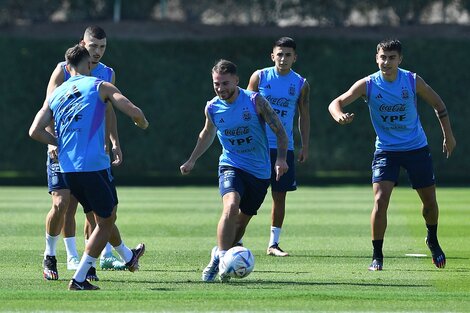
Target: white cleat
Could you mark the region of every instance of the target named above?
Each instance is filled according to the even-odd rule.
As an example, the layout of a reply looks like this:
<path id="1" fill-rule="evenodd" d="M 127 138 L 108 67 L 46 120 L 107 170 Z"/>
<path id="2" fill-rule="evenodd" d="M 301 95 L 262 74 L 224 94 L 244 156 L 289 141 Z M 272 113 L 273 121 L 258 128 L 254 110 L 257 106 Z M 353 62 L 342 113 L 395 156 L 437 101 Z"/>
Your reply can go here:
<path id="1" fill-rule="evenodd" d="M 78 257 L 76 256 L 72 256 L 68 258 L 67 263 L 67 270 L 77 270 L 79 266 L 80 261 Z"/>
<path id="2" fill-rule="evenodd" d="M 215 279 L 219 270 L 219 266 L 220 260 L 218 256 L 218 247 L 216 246 L 212 249 L 211 254 L 211 259 L 209 263 L 203 271 L 202 274 L 202 281 L 207 282 L 213 282 Z"/>

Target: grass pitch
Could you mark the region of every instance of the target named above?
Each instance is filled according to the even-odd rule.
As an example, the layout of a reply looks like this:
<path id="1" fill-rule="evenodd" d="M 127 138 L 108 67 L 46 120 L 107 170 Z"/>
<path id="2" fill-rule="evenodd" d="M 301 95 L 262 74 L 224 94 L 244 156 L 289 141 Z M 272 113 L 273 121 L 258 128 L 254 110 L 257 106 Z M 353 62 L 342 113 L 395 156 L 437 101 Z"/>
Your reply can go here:
<path id="1" fill-rule="evenodd" d="M 470 312 L 470 232 L 468 212 L 470 188 L 437 188 L 440 207 L 439 239 L 448 259 L 447 268 L 439 270 L 432 265 L 429 251 L 423 242 L 426 232 L 417 194 L 409 188 L 395 188 L 389 210 L 388 227 L 384 245 L 385 262 L 383 272 L 367 272 L 371 256 L 369 216 L 372 205 L 372 191 L 370 186 L 358 187 L 302 187 L 288 195 L 287 212 L 280 245 L 292 255 L 286 258 L 273 258 L 265 255 L 269 235 L 271 202 L 269 195 L 258 215 L 252 219 L 243 242 L 255 255 L 256 263 L 254 272 L 244 280 L 233 280 L 228 284 L 201 282 L 201 272 L 209 260 L 210 249 L 216 244 L 216 227 L 221 209 L 221 201 L 216 187 L 140 188 L 117 188 L 120 199 L 117 222 L 125 243 L 131 248 L 140 242 L 146 242 L 147 250 L 141 261 L 140 272 L 97 271 L 101 280 L 95 283 L 103 289 L 93 292 L 72 292 L 67 290 L 67 284 L 74 272 L 66 270 L 64 244 L 60 241 L 58 245 L 59 281 L 43 281 L 41 263 L 44 246 L 44 220 L 51 203 L 46 188 L 4 187 L 0 188 L 0 311 L 29 312 L 221 312 L 308 312 L 313 311 L 338 312 Z M 79 208 L 77 215 L 77 243 L 80 254 L 83 250 L 83 214 Z M 426 257 L 411 257 L 406 254 L 426 254 Z"/>

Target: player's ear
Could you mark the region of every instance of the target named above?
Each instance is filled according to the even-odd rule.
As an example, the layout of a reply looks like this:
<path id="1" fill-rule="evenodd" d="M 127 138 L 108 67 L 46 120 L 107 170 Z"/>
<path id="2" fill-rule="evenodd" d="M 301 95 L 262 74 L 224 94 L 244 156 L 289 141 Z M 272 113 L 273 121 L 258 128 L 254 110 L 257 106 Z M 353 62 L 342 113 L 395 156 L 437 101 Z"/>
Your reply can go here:
<path id="1" fill-rule="evenodd" d="M 274 53 L 271 53 L 271 60 L 274 62 L 275 61 L 275 57 Z"/>

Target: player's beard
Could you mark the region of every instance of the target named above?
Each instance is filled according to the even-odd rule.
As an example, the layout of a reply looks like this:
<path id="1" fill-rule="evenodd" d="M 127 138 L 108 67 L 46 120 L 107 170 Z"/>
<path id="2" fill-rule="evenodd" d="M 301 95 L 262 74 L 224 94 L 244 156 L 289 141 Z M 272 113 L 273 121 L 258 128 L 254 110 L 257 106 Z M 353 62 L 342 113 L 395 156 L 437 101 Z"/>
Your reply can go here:
<path id="1" fill-rule="evenodd" d="M 232 97 L 235 93 L 236 90 L 234 89 L 230 91 L 227 91 L 227 96 L 222 96 L 222 93 L 221 93 L 218 95 L 221 100 L 227 100 L 231 98 L 232 98 Z"/>

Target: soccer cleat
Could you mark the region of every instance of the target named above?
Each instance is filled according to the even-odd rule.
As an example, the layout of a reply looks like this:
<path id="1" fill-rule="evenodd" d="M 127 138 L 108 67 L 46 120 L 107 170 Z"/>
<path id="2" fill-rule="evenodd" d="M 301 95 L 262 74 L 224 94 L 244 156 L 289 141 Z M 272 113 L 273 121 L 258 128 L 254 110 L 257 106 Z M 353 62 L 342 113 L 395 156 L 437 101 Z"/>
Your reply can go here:
<path id="1" fill-rule="evenodd" d="M 368 268 L 369 271 L 379 271 L 383 270 L 383 259 L 373 259 L 373 260 L 369 267 Z"/>
<path id="2" fill-rule="evenodd" d="M 438 243 L 434 244 L 429 243 L 427 236 L 425 239 L 426 246 L 427 245 L 431 252 L 432 256 L 432 263 L 438 268 L 444 268 L 446 264 L 446 257 L 439 244 Z"/>
<path id="3" fill-rule="evenodd" d="M 202 280 L 205 282 L 213 282 L 215 279 L 219 270 L 219 266 L 220 260 L 218 254 L 218 247 L 216 246 L 212 249 L 211 254 L 211 259 L 209 263 L 203 271 L 202 274 Z"/>
<path id="4" fill-rule="evenodd" d="M 79 266 L 80 261 L 78 257 L 76 256 L 71 256 L 67 261 L 67 270 L 77 270 Z"/>
<path id="5" fill-rule="evenodd" d="M 119 260 L 119 259 L 112 254 L 107 255 L 103 256 L 100 259 L 100 268 L 103 270 L 126 270 L 127 268 L 126 263 Z"/>
<path id="6" fill-rule="evenodd" d="M 222 283 L 226 283 L 229 282 L 230 278 L 231 278 L 229 274 L 227 272 L 226 274 L 226 269 L 224 265 L 224 262 L 220 262 L 219 267 L 219 276 L 220 280 Z"/>
<path id="7" fill-rule="evenodd" d="M 99 279 L 96 273 L 96 268 L 92 266 L 88 271 L 86 276 L 86 280 L 91 281 L 99 281 Z"/>
<path id="8" fill-rule="evenodd" d="M 135 249 L 131 249 L 132 253 L 133 251 L 133 256 L 131 260 L 127 263 L 125 265 L 130 272 L 133 272 L 138 270 L 139 268 L 139 258 L 144 254 L 145 250 L 145 245 L 142 243 L 140 243 Z"/>
<path id="9" fill-rule="evenodd" d="M 74 279 L 73 279 L 69 282 L 68 289 L 69 290 L 77 291 L 82 290 L 98 290 L 101 289 L 97 286 L 93 285 L 86 280 L 83 282 L 79 282 Z"/>
<path id="10" fill-rule="evenodd" d="M 49 280 L 58 280 L 59 277 L 57 269 L 57 261 L 55 257 L 56 256 L 52 256 L 46 255 L 43 261 L 43 267 L 44 267 L 43 271 L 43 275 L 44 279 Z"/>
<path id="11" fill-rule="evenodd" d="M 278 244 L 275 244 L 271 246 L 267 249 L 267 255 L 275 256 L 280 257 L 285 257 L 289 255 L 289 254 L 281 249 Z"/>

